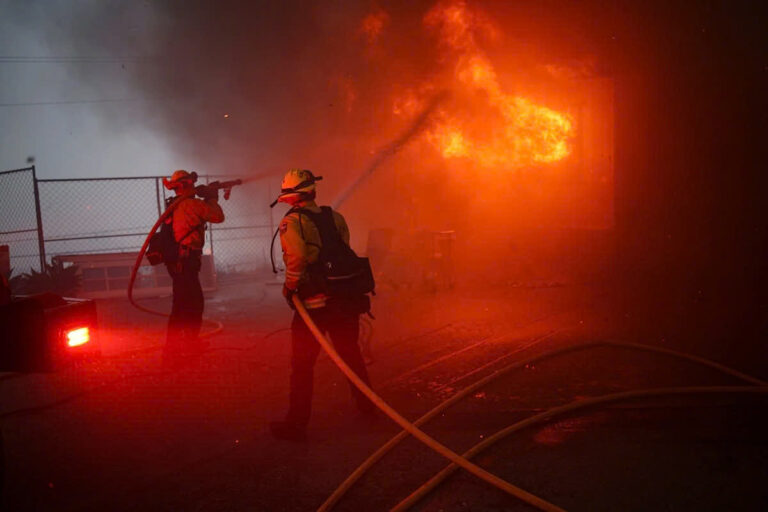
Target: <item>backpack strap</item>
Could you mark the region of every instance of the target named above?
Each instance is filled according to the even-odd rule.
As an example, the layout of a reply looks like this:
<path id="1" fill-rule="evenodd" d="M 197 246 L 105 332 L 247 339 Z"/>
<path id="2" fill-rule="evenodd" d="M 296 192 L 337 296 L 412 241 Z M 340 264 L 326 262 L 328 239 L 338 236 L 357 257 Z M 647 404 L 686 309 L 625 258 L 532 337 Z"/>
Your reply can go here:
<path id="1" fill-rule="evenodd" d="M 302 213 L 306 214 L 313 213 L 308 210 L 302 207 L 294 206 L 284 215 L 284 218 L 288 216 L 293 213 L 297 213 L 299 218 L 299 225 L 300 235 L 303 240 L 308 244 L 317 246 L 317 244 L 306 242 L 303 230 L 303 226 L 301 222 L 301 217 Z"/>
<path id="2" fill-rule="evenodd" d="M 322 206 L 320 212 L 315 212 L 306 208 L 298 207 L 294 207 L 286 213 L 286 217 L 292 213 L 298 213 L 299 217 L 299 224 L 302 238 L 305 239 L 301 222 L 301 214 L 306 215 L 316 227 L 322 240 L 320 245 L 310 242 L 305 242 L 309 245 L 314 245 L 321 249 L 323 247 L 330 248 L 332 245 L 343 242 L 337 228 L 334 220 L 332 207 Z"/>
<path id="3" fill-rule="evenodd" d="M 198 230 L 200 227 L 204 225 L 204 223 L 194 227 L 191 229 L 178 241 L 177 242 L 181 248 L 183 245 L 183 241 L 190 235 L 194 232 Z"/>
<path id="4" fill-rule="evenodd" d="M 325 248 L 329 250 L 338 245 L 346 245 L 342 239 L 335 222 L 332 208 L 327 206 L 322 206 L 320 212 L 313 212 L 308 210 L 304 210 L 304 214 L 308 216 L 315 225 L 319 233 L 321 240 L 321 248 Z"/>
<path id="5" fill-rule="evenodd" d="M 174 236 L 174 241 L 178 244 L 180 249 L 183 247 L 183 241 L 188 237 L 194 232 L 201 228 L 204 228 L 206 222 L 203 222 L 195 226 L 194 226 L 177 241 L 176 242 Z M 164 224 L 168 224 L 173 232 L 173 215 L 169 215 L 169 220 Z M 191 197 L 182 197 L 175 200 L 180 202 L 187 199 L 191 199 Z"/>

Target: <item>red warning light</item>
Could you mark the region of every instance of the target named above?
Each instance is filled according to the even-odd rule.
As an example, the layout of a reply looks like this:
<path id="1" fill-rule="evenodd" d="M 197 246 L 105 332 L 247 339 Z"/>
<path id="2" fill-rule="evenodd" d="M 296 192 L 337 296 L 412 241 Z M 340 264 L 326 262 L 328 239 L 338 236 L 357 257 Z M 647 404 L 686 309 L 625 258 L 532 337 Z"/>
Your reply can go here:
<path id="1" fill-rule="evenodd" d="M 68 347 L 74 347 L 82 345 L 90 341 L 90 333 L 88 327 L 79 328 L 70 330 L 66 333 Z"/>

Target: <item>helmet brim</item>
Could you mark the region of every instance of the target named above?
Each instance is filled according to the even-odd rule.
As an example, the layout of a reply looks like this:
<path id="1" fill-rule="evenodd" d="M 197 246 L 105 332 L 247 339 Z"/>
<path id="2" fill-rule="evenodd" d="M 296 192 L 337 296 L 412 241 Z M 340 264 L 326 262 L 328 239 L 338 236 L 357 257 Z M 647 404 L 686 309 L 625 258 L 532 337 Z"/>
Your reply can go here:
<path id="1" fill-rule="evenodd" d="M 163 177 L 162 182 L 166 189 L 171 190 L 178 188 L 182 186 L 186 183 L 190 185 L 194 185 L 198 178 L 198 174 L 194 171 L 187 173 L 185 171 L 177 171 L 173 174 L 177 175 L 177 173 L 185 173 L 185 175 L 178 176 L 174 180 L 174 176 L 169 179 Z"/>

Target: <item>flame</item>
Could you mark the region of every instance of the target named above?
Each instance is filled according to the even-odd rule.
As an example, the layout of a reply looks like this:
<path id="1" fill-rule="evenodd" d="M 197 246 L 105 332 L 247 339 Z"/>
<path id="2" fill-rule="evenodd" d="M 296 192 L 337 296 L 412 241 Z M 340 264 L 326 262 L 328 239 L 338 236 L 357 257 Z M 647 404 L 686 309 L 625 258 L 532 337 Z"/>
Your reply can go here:
<path id="1" fill-rule="evenodd" d="M 451 113 L 446 107 L 437 113 L 435 125 L 426 133 L 426 138 L 446 158 L 468 158 L 484 166 L 505 166 L 520 167 L 560 161 L 571 153 L 570 142 L 575 132 L 574 121 L 570 115 L 538 104 L 528 98 L 507 94 L 502 88 L 495 68 L 476 41 L 476 34 L 497 36 L 498 32 L 493 24 L 477 12 L 470 11 L 463 0 L 441 1 L 427 13 L 424 19 L 425 26 L 437 33 L 440 46 L 454 64 L 450 87 L 457 94 L 481 102 L 481 109 L 465 109 Z M 409 115 L 423 103 L 412 93 L 395 101 L 393 112 L 398 115 Z"/>

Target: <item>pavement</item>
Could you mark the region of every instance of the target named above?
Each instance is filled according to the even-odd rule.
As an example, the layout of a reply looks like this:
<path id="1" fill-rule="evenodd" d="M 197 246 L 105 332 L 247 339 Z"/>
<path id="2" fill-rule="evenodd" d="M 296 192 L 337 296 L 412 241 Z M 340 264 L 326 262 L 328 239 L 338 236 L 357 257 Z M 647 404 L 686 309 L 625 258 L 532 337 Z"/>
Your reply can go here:
<path id="1" fill-rule="evenodd" d="M 99 301 L 101 357 L 50 375 L 0 376 L 0 414 L 6 461 L 4 510 L 77 511 L 219 511 L 312 511 L 372 452 L 400 430 L 384 416 L 373 422 L 357 416 L 344 377 L 323 354 L 316 367 L 313 415 L 306 443 L 279 442 L 270 436 L 266 425 L 284 414 L 287 401 L 290 350 L 288 326 L 292 314 L 271 277 L 227 281 L 206 297 L 206 315 L 223 323 L 225 330 L 210 339 L 211 349 L 196 363 L 174 373 L 161 370 L 159 347 L 164 339 L 164 319 L 137 312 L 121 299 Z M 757 396 L 715 396 L 640 400 L 583 411 L 519 432 L 480 455 L 477 464 L 567 510 L 768 510 L 767 399 Z M 594 285 L 529 287 L 502 286 L 483 290 L 455 289 L 427 293 L 417 290 L 383 288 L 374 299 L 375 319 L 364 327 L 370 337 L 369 370 L 375 391 L 405 416 L 414 420 L 462 388 L 504 366 L 547 351 L 597 339 L 623 339 L 665 345 L 662 339 L 633 340 L 632 329 L 617 321 L 610 294 Z M 740 384 L 735 379 L 695 365 L 657 355 L 610 348 L 598 348 L 528 365 L 497 380 L 428 423 L 425 430 L 456 451 L 464 451 L 492 433 L 547 408 L 611 392 L 662 386 Z M 443 467 L 447 462 L 410 438 L 381 460 L 336 507 L 336 511 L 388 510 Z M 415 506 L 422 511 L 475 511 L 532 510 L 528 505 L 460 472 Z M 144 301 L 151 307 L 169 310 L 169 297 Z"/>

